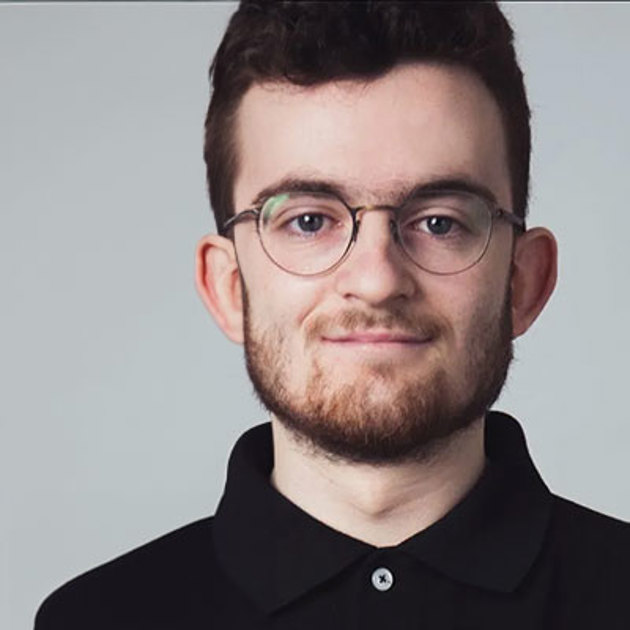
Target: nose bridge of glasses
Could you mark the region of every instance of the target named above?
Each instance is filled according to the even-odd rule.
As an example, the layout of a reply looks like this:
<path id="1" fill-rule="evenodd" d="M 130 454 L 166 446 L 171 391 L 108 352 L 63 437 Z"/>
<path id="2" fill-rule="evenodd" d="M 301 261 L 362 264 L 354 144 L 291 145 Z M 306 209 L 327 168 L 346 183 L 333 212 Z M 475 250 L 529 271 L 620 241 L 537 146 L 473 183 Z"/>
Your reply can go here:
<path id="1" fill-rule="evenodd" d="M 397 224 L 397 213 L 399 209 L 397 206 L 382 204 L 369 204 L 353 208 L 353 214 L 356 226 L 354 237 L 357 238 L 363 214 L 368 213 L 385 212 L 389 213 L 389 224 L 390 234 L 396 243 L 400 244 L 400 239 Z"/>

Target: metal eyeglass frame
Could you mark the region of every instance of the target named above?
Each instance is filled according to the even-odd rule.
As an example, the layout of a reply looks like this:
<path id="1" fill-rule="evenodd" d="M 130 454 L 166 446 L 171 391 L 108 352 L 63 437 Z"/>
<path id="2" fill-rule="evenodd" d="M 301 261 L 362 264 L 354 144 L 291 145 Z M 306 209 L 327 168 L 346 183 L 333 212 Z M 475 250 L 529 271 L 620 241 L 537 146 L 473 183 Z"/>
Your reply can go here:
<path id="1" fill-rule="evenodd" d="M 372 205 L 351 206 L 340 196 L 333 193 L 312 192 L 306 191 L 291 191 L 277 193 L 269 197 L 256 206 L 239 212 L 225 221 L 222 227 L 221 234 L 225 235 L 229 229 L 248 218 L 255 218 L 257 233 L 262 247 L 271 262 L 281 269 L 293 275 L 305 277 L 313 277 L 329 273 L 341 264 L 345 260 L 357 239 L 360 223 L 358 216 L 359 212 L 366 211 L 386 211 L 393 212 L 396 218 L 400 211 L 411 199 L 407 199 L 399 205 L 376 204 Z M 353 226 L 347 247 L 336 262 L 322 271 L 311 273 L 301 273 L 293 271 L 284 267 L 275 260 L 267 250 L 260 229 L 262 210 L 269 200 L 284 194 L 301 194 L 313 196 L 318 196 L 336 199 L 344 205 L 352 217 Z M 525 232 L 525 220 L 511 212 L 501 207 L 493 200 L 481 194 L 467 190 L 445 189 L 427 190 L 427 197 L 445 194 L 463 194 L 472 196 L 483 202 L 490 215 L 491 223 L 486 242 L 478 257 L 464 268 L 453 272 L 440 272 L 427 269 L 413 259 L 402 244 L 398 219 L 390 220 L 390 228 L 395 241 L 403 252 L 412 263 L 427 272 L 436 275 L 455 275 L 463 272 L 478 264 L 485 254 L 491 239 L 495 220 L 499 219 L 507 220 L 517 231 Z"/>

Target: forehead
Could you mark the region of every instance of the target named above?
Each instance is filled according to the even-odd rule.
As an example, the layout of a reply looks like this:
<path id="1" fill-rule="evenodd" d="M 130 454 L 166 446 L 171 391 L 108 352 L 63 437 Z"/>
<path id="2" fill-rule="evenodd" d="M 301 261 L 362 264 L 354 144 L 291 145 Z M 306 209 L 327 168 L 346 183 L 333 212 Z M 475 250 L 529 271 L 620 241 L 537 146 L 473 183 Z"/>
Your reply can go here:
<path id="1" fill-rule="evenodd" d="M 398 188 L 443 178 L 467 178 L 491 189 L 500 203 L 510 206 L 510 190 L 505 137 L 500 111 L 492 95 L 477 77 L 464 69 L 433 64 L 412 64 L 399 67 L 375 80 L 331 82 L 312 87 L 302 87 L 284 83 L 254 85 L 244 96 L 237 115 L 236 134 L 239 167 L 235 183 L 235 203 L 238 210 L 250 204 L 259 191 L 288 176 L 333 181 L 342 184 L 356 202 L 387 202 Z"/>

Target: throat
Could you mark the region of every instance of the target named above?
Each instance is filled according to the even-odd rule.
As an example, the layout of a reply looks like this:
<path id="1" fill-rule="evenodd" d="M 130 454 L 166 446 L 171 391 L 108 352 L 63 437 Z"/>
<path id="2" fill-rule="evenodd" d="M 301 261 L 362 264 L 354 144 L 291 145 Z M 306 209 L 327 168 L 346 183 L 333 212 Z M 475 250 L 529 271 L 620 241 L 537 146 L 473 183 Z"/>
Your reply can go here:
<path id="1" fill-rule="evenodd" d="M 446 440 L 430 461 L 374 465 L 350 463 L 331 459 L 310 451 L 300 443 L 276 420 L 272 419 L 275 461 L 271 482 L 278 491 L 305 512 L 334 529 L 354 538 L 378 547 L 383 547 L 396 545 L 438 521 L 466 496 L 482 474 L 485 463 L 483 439 L 483 418 Z"/>

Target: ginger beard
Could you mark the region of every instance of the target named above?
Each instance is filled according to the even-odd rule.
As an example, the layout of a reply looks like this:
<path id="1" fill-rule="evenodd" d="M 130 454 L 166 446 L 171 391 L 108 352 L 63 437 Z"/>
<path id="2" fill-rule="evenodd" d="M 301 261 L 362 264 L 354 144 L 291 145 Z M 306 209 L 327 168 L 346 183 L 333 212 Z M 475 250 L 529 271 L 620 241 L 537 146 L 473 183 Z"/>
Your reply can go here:
<path id="1" fill-rule="evenodd" d="M 508 284 L 500 313 L 487 313 L 480 307 L 472 320 L 466 335 L 467 352 L 458 365 L 436 366 L 427 374 L 425 369 L 415 378 L 397 379 L 397 367 L 392 361 L 369 365 L 361 375 L 344 380 L 316 359 L 310 360 L 305 387 L 300 391 L 289 390 L 292 367 L 285 334 L 276 326 L 260 330 L 254 325 L 246 290 L 243 283 L 244 343 L 247 369 L 257 395 L 264 406 L 306 447 L 329 458 L 358 463 L 380 464 L 432 458 L 450 437 L 482 418 L 498 397 L 504 385 L 513 354 L 510 288 Z M 307 335 L 307 344 L 337 323 L 347 329 L 377 327 L 395 329 L 428 331 L 436 340 L 444 331 L 444 324 L 427 318 L 416 321 L 402 313 L 389 313 L 378 316 L 349 311 L 332 318 L 315 320 Z"/>

